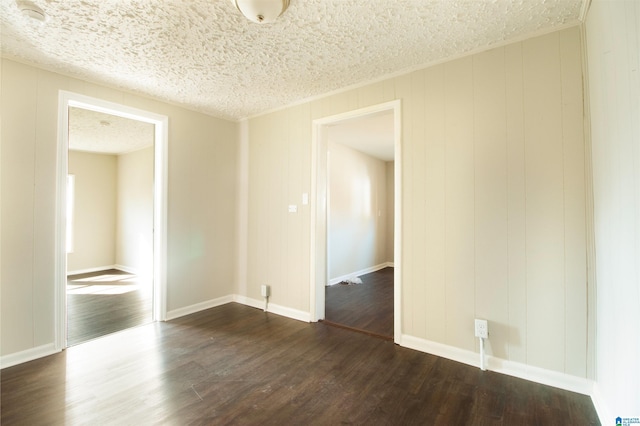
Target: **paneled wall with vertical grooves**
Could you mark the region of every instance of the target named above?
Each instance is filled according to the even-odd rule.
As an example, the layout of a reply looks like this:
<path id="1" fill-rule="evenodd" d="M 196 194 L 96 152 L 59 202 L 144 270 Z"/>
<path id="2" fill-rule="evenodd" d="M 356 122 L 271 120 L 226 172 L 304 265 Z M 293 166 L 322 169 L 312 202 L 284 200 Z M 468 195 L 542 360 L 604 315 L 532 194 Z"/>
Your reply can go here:
<path id="1" fill-rule="evenodd" d="M 587 308 L 583 110 L 580 31 L 575 27 L 469 56 L 249 120 L 249 207 L 247 296 L 260 299 L 260 284 L 272 285 L 272 303 L 304 311 L 309 311 L 309 283 L 310 205 L 301 205 L 302 192 L 311 193 L 311 156 L 312 120 L 397 99 L 402 100 L 402 295 L 402 333 L 467 350 L 477 350 L 473 330 L 474 317 L 489 319 L 491 336 L 487 351 L 497 357 L 586 378 Z M 287 213 L 289 203 L 300 206 L 296 214 Z"/>

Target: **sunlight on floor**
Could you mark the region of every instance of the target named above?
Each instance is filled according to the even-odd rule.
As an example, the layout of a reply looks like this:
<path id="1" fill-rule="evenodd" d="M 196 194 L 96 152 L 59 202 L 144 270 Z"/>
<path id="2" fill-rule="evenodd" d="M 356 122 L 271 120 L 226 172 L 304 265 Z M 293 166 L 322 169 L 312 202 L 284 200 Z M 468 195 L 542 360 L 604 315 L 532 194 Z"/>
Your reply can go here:
<path id="1" fill-rule="evenodd" d="M 103 274 L 95 276 L 70 280 L 67 286 L 67 294 L 81 294 L 104 295 L 110 295 L 123 294 L 136 291 L 146 291 L 150 286 L 145 280 L 132 274 Z"/>
<path id="2" fill-rule="evenodd" d="M 95 276 L 84 278 L 74 279 L 70 281 L 77 282 L 93 282 L 108 281 L 112 282 L 129 280 L 136 277 L 135 275 L 131 274 L 104 274 L 102 275 Z"/>
<path id="3" fill-rule="evenodd" d="M 141 286 L 137 284 L 123 285 L 102 285 L 98 284 L 86 285 L 67 285 L 67 294 L 95 294 L 99 295 L 101 294 L 105 295 L 122 294 L 140 290 Z"/>

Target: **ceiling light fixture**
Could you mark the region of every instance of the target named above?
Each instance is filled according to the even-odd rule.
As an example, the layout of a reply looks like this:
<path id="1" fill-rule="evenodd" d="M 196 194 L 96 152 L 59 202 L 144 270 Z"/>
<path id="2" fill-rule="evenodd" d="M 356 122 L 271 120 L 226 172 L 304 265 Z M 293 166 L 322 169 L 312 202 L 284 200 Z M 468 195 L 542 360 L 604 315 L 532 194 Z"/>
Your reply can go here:
<path id="1" fill-rule="evenodd" d="M 291 0 L 230 0 L 241 13 L 248 19 L 253 22 L 262 24 L 265 23 L 273 23 L 288 7 Z"/>
<path id="2" fill-rule="evenodd" d="M 27 0 L 22 0 L 17 2 L 18 7 L 22 13 L 26 16 L 39 21 L 46 21 L 46 15 L 43 9 L 31 1 Z"/>

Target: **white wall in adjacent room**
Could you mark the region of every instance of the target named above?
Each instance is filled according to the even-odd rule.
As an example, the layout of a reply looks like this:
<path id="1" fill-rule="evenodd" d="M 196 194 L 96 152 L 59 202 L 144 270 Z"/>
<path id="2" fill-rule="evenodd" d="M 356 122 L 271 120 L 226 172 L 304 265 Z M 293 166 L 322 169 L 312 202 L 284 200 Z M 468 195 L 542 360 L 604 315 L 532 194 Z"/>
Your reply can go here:
<path id="1" fill-rule="evenodd" d="M 74 151 L 69 151 L 69 174 L 75 175 L 75 196 L 73 232 L 73 252 L 67 255 L 67 271 L 71 273 L 87 270 L 112 267 L 116 262 L 117 193 L 118 160 L 117 156 L 113 155 Z"/>
<path id="2" fill-rule="evenodd" d="M 117 206 L 116 260 L 115 264 L 145 276 L 151 276 L 153 269 L 154 173 L 154 148 L 151 146 L 147 148 L 118 156 L 117 197 L 118 201 Z"/>
<path id="3" fill-rule="evenodd" d="M 386 212 L 386 241 L 385 256 L 386 262 L 394 263 L 395 259 L 394 254 L 395 208 L 395 175 L 394 171 L 395 163 L 394 161 L 388 161 L 385 166 L 386 168 L 386 197 L 387 201 Z"/>
<path id="4" fill-rule="evenodd" d="M 329 226 L 327 239 L 329 258 L 329 280 L 347 275 L 383 264 L 387 261 L 387 189 L 386 162 L 340 144 L 329 142 L 328 147 L 330 162 L 328 173 L 329 189 Z"/>

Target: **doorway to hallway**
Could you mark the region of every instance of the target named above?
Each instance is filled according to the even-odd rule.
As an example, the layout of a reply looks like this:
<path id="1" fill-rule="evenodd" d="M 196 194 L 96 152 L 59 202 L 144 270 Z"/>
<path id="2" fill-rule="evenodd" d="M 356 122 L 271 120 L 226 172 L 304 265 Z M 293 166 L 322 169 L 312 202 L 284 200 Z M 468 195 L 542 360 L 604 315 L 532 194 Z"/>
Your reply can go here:
<path id="1" fill-rule="evenodd" d="M 377 271 L 390 266 L 393 275 L 392 294 L 392 337 L 397 343 L 401 337 L 400 318 L 401 285 L 400 281 L 401 211 L 400 106 L 400 101 L 393 101 L 338 115 L 315 120 L 313 124 L 312 163 L 312 198 L 315 202 L 311 220 L 311 315 L 312 321 L 329 320 L 327 303 L 329 292 L 326 285 L 333 285 Z M 338 151 L 330 139 L 331 131 L 343 125 L 347 128 L 352 124 L 371 120 L 385 115 L 390 118 L 390 140 L 385 150 L 390 149 L 392 158 L 383 160 L 382 167 L 367 159 L 353 169 L 367 170 L 349 181 L 333 186 L 336 176 L 331 173 L 335 160 L 331 150 Z M 373 153 L 362 138 L 352 137 L 351 139 L 362 144 L 349 145 L 349 149 L 371 158 Z M 368 223 L 361 227 L 365 235 L 345 237 L 339 228 L 349 231 L 359 227 L 363 220 Z M 387 205 L 385 175 L 391 175 L 391 196 Z M 358 218 L 344 221 L 347 211 L 358 210 Z M 340 180 L 349 172 L 348 163 L 337 176 Z M 337 191 L 346 192 L 340 197 L 335 197 Z M 384 161 L 392 165 L 388 168 L 384 166 Z M 367 259 L 361 262 L 363 253 Z M 350 187 L 351 192 L 343 190 Z"/>

